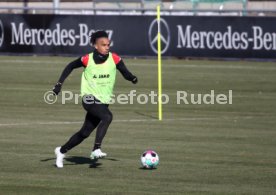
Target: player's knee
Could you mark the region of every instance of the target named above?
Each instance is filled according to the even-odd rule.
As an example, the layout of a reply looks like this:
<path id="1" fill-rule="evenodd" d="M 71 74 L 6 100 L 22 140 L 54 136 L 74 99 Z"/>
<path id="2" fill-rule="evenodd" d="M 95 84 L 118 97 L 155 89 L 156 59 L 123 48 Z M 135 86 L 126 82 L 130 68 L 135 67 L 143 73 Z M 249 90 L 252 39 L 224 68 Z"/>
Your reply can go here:
<path id="1" fill-rule="evenodd" d="M 82 129 L 79 134 L 81 138 L 86 139 L 88 136 L 89 138 L 90 132 L 88 131 L 84 131 L 86 130 Z"/>
<path id="2" fill-rule="evenodd" d="M 113 119 L 113 117 L 112 113 L 108 113 L 110 114 L 106 114 L 104 117 L 103 121 L 107 123 L 111 123 Z"/>

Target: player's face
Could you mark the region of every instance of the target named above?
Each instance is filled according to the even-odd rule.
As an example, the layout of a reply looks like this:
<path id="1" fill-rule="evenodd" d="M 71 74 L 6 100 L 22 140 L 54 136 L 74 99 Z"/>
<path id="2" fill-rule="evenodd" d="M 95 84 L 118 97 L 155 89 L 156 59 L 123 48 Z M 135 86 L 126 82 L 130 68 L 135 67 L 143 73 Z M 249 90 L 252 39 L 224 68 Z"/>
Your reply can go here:
<path id="1" fill-rule="evenodd" d="M 97 39 L 97 40 L 94 46 L 95 46 L 95 47 L 99 53 L 105 55 L 109 53 L 110 46 L 110 42 L 108 38 L 102 37 L 104 38 L 101 38 Z"/>

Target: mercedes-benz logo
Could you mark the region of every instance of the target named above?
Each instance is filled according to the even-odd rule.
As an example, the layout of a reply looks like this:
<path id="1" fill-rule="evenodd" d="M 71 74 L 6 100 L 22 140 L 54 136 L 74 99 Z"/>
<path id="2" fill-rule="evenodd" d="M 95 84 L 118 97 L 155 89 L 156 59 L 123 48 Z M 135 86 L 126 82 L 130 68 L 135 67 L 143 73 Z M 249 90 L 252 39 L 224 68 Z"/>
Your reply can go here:
<path id="1" fill-rule="evenodd" d="M 162 54 L 166 52 L 169 46 L 170 42 L 170 30 L 168 25 L 166 21 L 162 18 L 160 20 L 161 44 L 162 48 L 161 52 Z M 155 21 L 154 19 L 150 25 L 148 34 L 149 40 L 150 45 L 152 50 L 157 54 L 157 42 L 158 26 L 158 22 L 156 18 Z"/>
<path id="2" fill-rule="evenodd" d="M 0 19 L 0 48 L 2 46 L 4 38 L 4 27 L 2 22 Z"/>

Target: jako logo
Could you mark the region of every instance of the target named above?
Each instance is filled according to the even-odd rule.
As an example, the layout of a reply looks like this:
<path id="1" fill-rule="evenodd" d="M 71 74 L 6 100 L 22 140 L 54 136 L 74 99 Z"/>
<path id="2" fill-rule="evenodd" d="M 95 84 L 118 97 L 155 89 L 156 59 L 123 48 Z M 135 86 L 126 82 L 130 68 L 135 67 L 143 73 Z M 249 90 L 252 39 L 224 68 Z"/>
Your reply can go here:
<path id="1" fill-rule="evenodd" d="M 160 25 L 161 43 L 161 52 L 162 54 L 166 52 L 168 49 L 170 42 L 170 31 L 169 27 L 167 23 L 164 19 L 161 18 L 160 21 Z M 150 25 L 148 34 L 150 46 L 153 51 L 157 54 L 157 47 L 158 23 L 157 19 L 154 19 Z"/>
<path id="2" fill-rule="evenodd" d="M 100 78 L 109 78 L 111 76 L 108 74 L 99 74 L 101 75 L 96 76 L 98 75 L 93 75 L 93 79 Z"/>
<path id="3" fill-rule="evenodd" d="M 2 22 L 0 19 L 0 48 L 2 46 L 4 39 L 4 27 Z"/>

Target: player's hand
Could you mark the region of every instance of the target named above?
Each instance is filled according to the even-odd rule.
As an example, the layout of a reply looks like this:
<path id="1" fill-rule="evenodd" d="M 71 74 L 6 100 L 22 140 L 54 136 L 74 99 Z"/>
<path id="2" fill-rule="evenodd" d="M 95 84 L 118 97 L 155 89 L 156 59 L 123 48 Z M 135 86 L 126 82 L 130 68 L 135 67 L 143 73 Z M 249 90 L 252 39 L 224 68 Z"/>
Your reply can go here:
<path id="1" fill-rule="evenodd" d="M 136 84 L 138 81 L 138 79 L 135 75 L 133 79 L 131 82 L 134 84 Z"/>
<path id="2" fill-rule="evenodd" d="M 58 95 L 60 93 L 62 85 L 63 84 L 59 82 L 57 83 L 56 84 L 53 88 L 53 91 L 54 95 Z"/>

